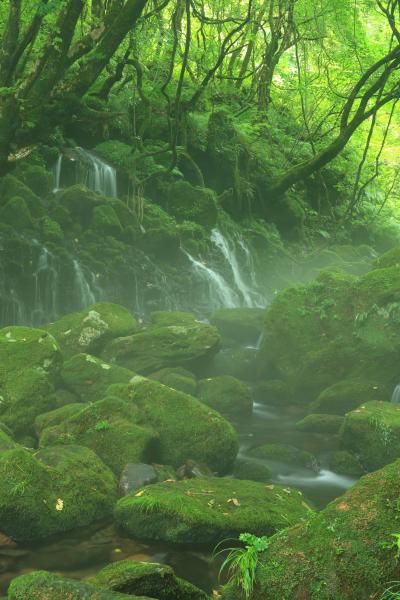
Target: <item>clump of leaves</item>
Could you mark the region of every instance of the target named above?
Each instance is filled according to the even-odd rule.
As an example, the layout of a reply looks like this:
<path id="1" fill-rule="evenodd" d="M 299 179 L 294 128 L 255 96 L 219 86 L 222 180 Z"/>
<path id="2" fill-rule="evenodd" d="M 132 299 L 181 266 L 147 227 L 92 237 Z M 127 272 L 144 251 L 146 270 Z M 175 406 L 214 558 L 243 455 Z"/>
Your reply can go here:
<path id="1" fill-rule="evenodd" d="M 243 543 L 245 547 L 233 547 L 220 550 L 214 555 L 229 552 L 220 569 L 220 575 L 227 568 L 230 580 L 230 582 L 242 589 L 245 599 L 251 598 L 256 581 L 256 571 L 259 561 L 259 555 L 267 549 L 268 545 L 268 539 L 266 536 L 258 537 L 249 533 L 241 533 L 238 540 Z M 222 544 L 225 542 L 221 542 L 217 547 Z"/>
<path id="2" fill-rule="evenodd" d="M 109 430 L 111 427 L 110 423 L 106 420 L 99 420 L 94 426 L 94 430 L 97 431 L 102 431 Z"/>

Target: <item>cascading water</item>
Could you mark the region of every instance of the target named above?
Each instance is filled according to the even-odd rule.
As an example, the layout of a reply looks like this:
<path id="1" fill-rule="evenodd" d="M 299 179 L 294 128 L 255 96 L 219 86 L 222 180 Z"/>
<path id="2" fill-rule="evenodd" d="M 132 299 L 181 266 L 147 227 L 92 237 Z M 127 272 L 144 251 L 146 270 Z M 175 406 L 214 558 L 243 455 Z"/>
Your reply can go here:
<path id="1" fill-rule="evenodd" d="M 391 402 L 396 404 L 400 404 L 400 384 L 398 384 L 395 388 L 392 395 L 391 400 Z"/>
<path id="2" fill-rule="evenodd" d="M 182 248 L 183 253 L 187 256 L 192 266 L 194 273 L 199 279 L 207 284 L 208 288 L 208 299 L 209 309 L 215 310 L 222 307 L 229 308 L 236 308 L 239 304 L 239 300 L 238 296 L 221 275 L 195 258 L 188 252 Z"/>
<path id="3" fill-rule="evenodd" d="M 74 163 L 73 176 L 74 181 L 70 181 L 67 183 L 83 184 L 92 190 L 104 196 L 112 197 L 116 198 L 118 194 L 117 185 L 117 176 L 116 169 L 102 160 L 91 152 L 80 147 L 76 147 L 71 153 L 70 162 Z M 54 183 L 54 193 L 63 188 L 64 179 L 63 174 L 66 159 L 61 153 L 53 169 Z"/>
<path id="4" fill-rule="evenodd" d="M 233 280 L 242 300 L 237 306 L 242 305 L 253 308 L 258 307 L 265 307 L 265 299 L 254 289 L 256 285 L 254 267 L 250 251 L 242 238 L 238 238 L 238 243 L 244 252 L 248 263 L 252 287 L 247 284 L 241 271 L 235 249 L 218 229 L 213 229 L 211 235 L 211 240 L 216 247 L 220 250 L 224 258 L 228 264 L 232 272 Z"/>
<path id="5" fill-rule="evenodd" d="M 55 257 L 45 246 L 41 246 L 36 269 L 33 274 L 34 288 L 34 305 L 32 309 L 32 313 L 30 319 L 34 325 L 41 324 L 46 321 L 50 321 L 58 317 L 59 312 L 57 299 L 58 283 L 58 270 Z M 35 245 L 39 246 L 38 242 L 34 241 Z"/>
<path id="6" fill-rule="evenodd" d="M 100 294 L 96 294 L 94 290 L 94 281 L 95 277 L 92 273 L 92 285 L 90 285 L 87 279 L 80 263 L 75 259 L 73 259 L 73 264 L 75 279 L 74 277 L 74 282 L 77 296 L 81 305 L 81 308 L 85 308 L 98 301 Z"/>

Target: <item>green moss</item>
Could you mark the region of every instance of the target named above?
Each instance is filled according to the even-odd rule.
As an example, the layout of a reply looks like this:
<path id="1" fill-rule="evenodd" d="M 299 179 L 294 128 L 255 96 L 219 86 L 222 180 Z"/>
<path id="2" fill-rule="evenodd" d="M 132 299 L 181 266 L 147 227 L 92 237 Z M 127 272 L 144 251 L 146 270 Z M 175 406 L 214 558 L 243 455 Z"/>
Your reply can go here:
<path id="1" fill-rule="evenodd" d="M 73 414 L 57 425 L 44 430 L 40 438 L 41 447 L 57 444 L 77 444 L 90 448 L 119 476 L 127 462 L 151 462 L 154 457 L 157 437 L 154 430 L 146 426 L 137 425 L 139 419 L 137 408 L 131 403 L 117 397 L 109 396 L 103 399 L 83 407 L 81 411 Z"/>
<path id="2" fill-rule="evenodd" d="M 101 235 L 108 235 L 118 237 L 122 230 L 120 221 L 114 209 L 111 205 L 110 204 L 97 206 L 93 209 L 91 225 L 91 228 Z"/>
<path id="3" fill-rule="evenodd" d="M 38 197 L 44 197 L 52 191 L 53 183 L 53 175 L 42 166 L 24 163 L 23 166 L 20 178 Z"/>
<path id="4" fill-rule="evenodd" d="M 143 225 L 145 232 L 138 241 L 138 245 L 146 254 L 164 261 L 168 260 L 176 256 L 180 251 L 180 242 L 176 223 L 175 219 L 171 217 L 159 206 L 149 202 L 145 202 L 144 211 Z"/>
<path id="5" fill-rule="evenodd" d="M 330 458 L 329 464 L 331 469 L 337 473 L 349 476 L 359 477 L 365 472 L 357 458 L 352 454 L 345 450 L 341 450 L 334 452 Z"/>
<path id="6" fill-rule="evenodd" d="M 293 392 L 288 384 L 281 380 L 277 380 L 273 379 L 273 380 L 258 382 L 255 386 L 253 393 L 255 401 L 260 403 L 275 406 L 279 406 L 294 403 Z"/>
<path id="7" fill-rule="evenodd" d="M 253 403 L 250 388 L 245 384 L 232 376 L 226 375 L 218 377 L 200 380 L 198 384 L 198 397 L 200 401 L 207 405 L 224 414 L 235 415 L 251 414 Z"/>
<path id="8" fill-rule="evenodd" d="M 97 588 L 88 583 L 62 577 L 58 575 L 44 571 L 35 571 L 16 578 L 12 582 L 9 589 L 8 596 L 8 600 L 98 600 L 136 600 L 147 600 L 144 597 L 140 598 L 107 590 Z"/>
<path id="9" fill-rule="evenodd" d="M 233 427 L 215 411 L 205 406 L 195 398 L 167 387 L 157 382 L 137 376 L 126 386 L 113 385 L 109 389 L 109 393 L 116 394 L 131 401 L 138 411 L 137 422 L 145 426 L 149 426 L 155 429 L 159 434 L 158 458 L 157 462 L 179 467 L 188 459 L 206 463 L 212 469 L 221 473 L 227 472 L 232 466 L 238 450 L 238 444 Z"/>
<path id="10" fill-rule="evenodd" d="M 155 484 L 144 489 L 142 496 L 130 495 L 118 501 L 115 510 L 115 517 L 118 524 L 131 535 L 140 539 L 160 540 L 182 544 L 214 544 L 223 539 L 235 536 L 244 531 L 260 535 L 268 535 L 292 523 L 296 523 L 306 516 L 307 511 L 300 492 L 278 486 L 266 486 L 260 483 L 220 478 L 198 478 L 180 482 Z"/>
<path id="11" fill-rule="evenodd" d="M 128 383 L 130 379 L 134 376 L 133 372 L 117 365 L 110 365 L 100 359 L 90 355 L 81 353 L 65 361 L 61 373 L 65 385 L 70 389 L 84 402 L 90 402 L 100 399 L 106 395 L 107 388 L 114 383 Z"/>
<path id="12" fill-rule="evenodd" d="M 382 268 L 399 267 L 400 263 L 400 246 L 395 246 L 397 247 L 393 248 L 379 257 L 374 264 L 375 268 Z"/>
<path id="13" fill-rule="evenodd" d="M 108 344 L 102 355 L 109 362 L 118 364 L 139 373 L 147 374 L 165 367 L 182 366 L 190 367 L 211 357 L 217 351 L 219 343 L 219 336 L 216 328 L 200 323 L 190 325 L 177 325 L 163 326 L 155 325 L 129 337 L 115 339 Z"/>
<path id="14" fill-rule="evenodd" d="M 181 367 L 176 367 L 174 368 L 165 368 L 150 374 L 148 378 L 158 381 L 163 384 L 176 390 L 195 396 L 197 389 L 197 381 L 193 374 L 189 371 Z"/>
<path id="15" fill-rule="evenodd" d="M 76 403 L 71 403 L 60 407 L 48 412 L 45 412 L 36 417 L 35 422 L 35 430 L 38 436 L 42 431 L 49 427 L 63 423 L 63 422 L 79 412 L 85 407 L 80 401 Z"/>
<path id="16" fill-rule="evenodd" d="M 45 213 L 43 202 L 31 189 L 13 175 L 7 175 L 1 178 L 0 185 L 0 195 L 1 199 L 0 204 L 3 204 L 13 197 L 18 197 L 23 199 L 26 203 L 32 217 L 37 218 L 43 217 Z"/>
<path id="17" fill-rule="evenodd" d="M 278 533 L 270 539 L 268 548 L 261 558 L 261 563 L 257 571 L 257 583 L 251 600 L 290 600 L 302 598 L 313 600 L 351 600 L 378 596 L 391 580 L 398 580 L 398 560 L 391 533 L 398 530 L 400 522 L 399 500 L 400 488 L 400 460 L 377 472 L 366 476 L 345 494 L 331 503 L 309 521 Z M 222 593 L 223 600 L 236 600 L 241 597 L 238 590 L 228 586 Z"/>
<path id="18" fill-rule="evenodd" d="M 400 457 L 400 405 L 383 402 L 372 401 L 364 404 L 357 409 L 347 413 L 341 431 L 341 444 L 343 448 L 355 454 L 364 468 L 369 471 L 377 469 L 395 460 Z"/>
<path id="19" fill-rule="evenodd" d="M 117 486 L 116 481 L 111 472 L 91 450 L 77 446 L 67 447 L 48 448 L 33 455 L 19 447 L 0 454 L 0 517 L 3 532 L 16 540 L 35 540 L 85 525 L 109 515 L 116 497 Z"/>
<path id="20" fill-rule="evenodd" d="M 268 482 L 272 479 L 272 474 L 270 470 L 265 466 L 259 463 L 241 460 L 238 460 L 235 465 L 233 474 L 235 478 L 244 480 L 248 480 L 260 482 Z"/>
<path id="21" fill-rule="evenodd" d="M 17 447 L 17 445 L 14 441 L 10 435 L 1 429 L 0 430 L 0 452 L 2 452 L 13 449 Z"/>
<path id="22" fill-rule="evenodd" d="M 337 433 L 339 430 L 343 422 L 343 417 L 337 415 L 323 414 L 317 414 L 313 413 L 308 415 L 297 423 L 295 428 L 301 431 L 321 433 Z"/>
<path id="23" fill-rule="evenodd" d="M 179 221 L 192 221 L 206 227 L 211 228 L 215 226 L 218 215 L 216 198 L 215 193 L 211 189 L 192 186 L 189 182 L 182 180 L 170 184 L 168 190 L 167 211 L 171 214 Z"/>
<path id="24" fill-rule="evenodd" d="M 0 211 L 0 218 L 2 222 L 9 225 L 18 231 L 25 229 L 32 229 L 33 226 L 32 217 L 28 207 L 24 199 L 18 196 L 14 196 L 6 203 Z"/>
<path id="25" fill-rule="evenodd" d="M 178 325 L 187 326 L 192 326 L 198 323 L 194 314 L 192 313 L 180 311 L 155 311 L 151 313 L 151 321 L 152 325 L 163 326 L 180 326 Z"/>
<path id="26" fill-rule="evenodd" d="M 318 470 L 318 465 L 314 456 L 309 452 L 284 444 L 270 443 L 272 444 L 266 444 L 253 448 L 249 451 L 249 455 L 257 458 L 283 462 L 292 466 L 303 467 L 309 468 L 314 470 Z"/>
<path id="27" fill-rule="evenodd" d="M 132 595 L 146 595 L 162 600 L 207 600 L 208 596 L 193 585 L 175 576 L 173 569 L 169 566 L 155 563 L 148 563 L 129 560 L 124 560 L 108 565 L 89 581 L 97 587 L 106 588 Z"/>
<path id="28" fill-rule="evenodd" d="M 235 308 L 231 309 L 221 309 L 215 312 L 211 317 L 210 322 L 217 327 L 223 338 L 228 338 L 244 344 L 256 344 L 262 332 L 265 315 L 265 310 L 256 308 Z"/>
<path id="29" fill-rule="evenodd" d="M 58 222 L 47 216 L 42 219 L 41 224 L 41 230 L 43 238 L 47 241 L 48 240 L 52 242 L 61 242 L 64 238 L 64 234 Z"/>
<path id="30" fill-rule="evenodd" d="M 310 406 L 310 412 L 324 413 L 342 415 L 356 408 L 366 402 L 376 400 L 384 400 L 389 399 L 389 392 L 386 386 L 375 382 L 359 380 L 343 380 L 322 391 L 318 397 Z"/>
<path id="31" fill-rule="evenodd" d="M 0 331 L 0 382 L 8 373 L 20 371 L 27 368 L 38 368 L 52 375 L 56 374 L 61 367 L 62 359 L 58 344 L 52 335 L 43 330 L 17 326 L 3 328 Z"/>
<path id="32" fill-rule="evenodd" d="M 89 227 L 91 222 L 93 209 L 101 203 L 101 199 L 93 192 L 82 185 L 76 185 L 63 190 L 58 197 L 58 202 L 60 206 L 66 209 L 74 224 L 78 224 L 85 229 Z"/>
<path id="33" fill-rule="evenodd" d="M 129 334 L 137 329 L 137 322 L 127 309 L 119 305 L 106 302 L 99 302 L 80 312 L 69 314 L 58 321 L 47 326 L 47 330 L 56 338 L 66 358 L 83 352 L 96 353 L 104 346 L 107 341 L 115 337 Z"/>
<path id="34" fill-rule="evenodd" d="M 105 160 L 119 169 L 130 173 L 134 167 L 134 163 L 133 150 L 131 146 L 118 140 L 108 140 L 98 144 L 95 148 L 95 152 Z"/>

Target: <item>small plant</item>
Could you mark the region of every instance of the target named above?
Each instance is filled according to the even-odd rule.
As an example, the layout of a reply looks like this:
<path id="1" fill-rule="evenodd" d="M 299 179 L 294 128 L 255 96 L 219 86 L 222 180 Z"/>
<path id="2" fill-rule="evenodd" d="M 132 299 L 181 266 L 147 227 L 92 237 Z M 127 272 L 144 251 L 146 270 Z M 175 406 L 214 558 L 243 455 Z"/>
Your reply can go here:
<path id="1" fill-rule="evenodd" d="M 389 582 L 389 586 L 383 593 L 380 597 L 379 600 L 400 600 L 400 583 L 399 581 Z"/>
<path id="2" fill-rule="evenodd" d="M 111 427 L 110 423 L 106 420 L 99 420 L 94 426 L 94 430 L 97 431 L 105 431 L 110 429 Z"/>
<path id="3" fill-rule="evenodd" d="M 228 569 L 230 581 L 242 589 L 246 600 L 251 598 L 256 580 L 256 571 L 259 561 L 259 554 L 268 548 L 268 539 L 266 536 L 260 537 L 247 533 L 242 533 L 239 537 L 239 541 L 245 544 L 244 547 L 234 547 L 220 550 L 216 555 L 226 552 L 229 552 L 220 569 L 220 576 L 224 569 Z"/>

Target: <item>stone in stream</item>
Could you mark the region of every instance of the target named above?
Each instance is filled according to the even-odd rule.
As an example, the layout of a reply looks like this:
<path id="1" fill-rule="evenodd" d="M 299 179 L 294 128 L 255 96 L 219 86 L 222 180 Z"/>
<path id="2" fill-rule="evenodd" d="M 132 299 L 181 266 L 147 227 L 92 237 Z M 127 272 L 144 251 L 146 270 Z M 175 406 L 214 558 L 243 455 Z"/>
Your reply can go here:
<path id="1" fill-rule="evenodd" d="M 296 423 L 296 430 L 314 433 L 330 433 L 334 434 L 338 432 L 345 418 L 337 415 L 323 414 L 309 414 L 301 420 Z"/>
<path id="2" fill-rule="evenodd" d="M 140 539 L 169 542 L 178 544 L 213 545 L 226 538 L 236 537 L 244 531 L 258 535 L 270 535 L 280 529 L 299 522 L 306 518 L 309 508 L 299 491 L 277 485 L 267 485 L 251 481 L 211 477 L 200 477 L 190 480 L 160 483 L 143 488 L 140 494 L 134 493 L 120 499 L 115 508 L 115 518 L 118 525 L 131 536 Z"/>
<path id="3" fill-rule="evenodd" d="M 329 465 L 332 471 L 340 474 L 345 475 L 352 477 L 358 477 L 364 474 L 365 472 L 356 456 L 349 452 L 345 450 L 340 450 L 333 453 L 330 458 Z"/>
<path id="4" fill-rule="evenodd" d="M 372 381 L 355 379 L 346 379 L 338 382 L 322 391 L 317 398 L 309 407 L 309 413 L 325 413 L 333 415 L 343 415 L 366 402 L 376 400 L 381 401 L 390 399 L 390 392 L 387 386 Z"/>
<path id="5" fill-rule="evenodd" d="M 258 382 L 255 386 L 253 393 L 255 402 L 275 406 L 285 406 L 294 402 L 293 392 L 287 382 L 281 380 L 271 379 L 272 380 Z"/>
<path id="6" fill-rule="evenodd" d="M 250 449 L 248 453 L 252 457 L 265 460 L 278 461 L 289 465 L 293 467 L 301 467 L 310 469 L 316 472 L 319 472 L 319 465 L 317 460 L 314 455 L 307 451 L 299 449 L 293 446 L 286 444 L 270 443 L 272 444 L 264 444 Z"/>
<path id="7" fill-rule="evenodd" d="M 181 367 L 172 367 L 168 368 L 164 368 L 150 374 L 148 377 L 172 388 L 190 395 L 195 396 L 197 391 L 197 381 L 195 376 L 188 370 Z"/>
<path id="8" fill-rule="evenodd" d="M 396 525 L 399 519 L 398 500 L 400 493 L 400 460 L 364 477 L 349 490 L 307 521 L 279 532 L 270 539 L 267 550 L 260 555 L 255 586 L 251 596 L 252 600 L 301 600 L 308 599 L 329 600 L 347 600 L 379 598 L 390 582 L 399 580 L 399 562 L 393 533 L 397 531 Z M 242 592 L 234 585 L 228 585 L 222 591 L 222 600 L 242 600 Z"/>
<path id="9" fill-rule="evenodd" d="M 257 308 L 248 308 L 227 308 L 218 310 L 210 317 L 210 322 L 217 327 L 223 338 L 231 339 L 238 343 L 243 344 L 255 345 L 257 342 L 262 332 L 265 313 L 265 309 Z"/>
<path id="10" fill-rule="evenodd" d="M 175 575 L 173 569 L 169 566 L 156 563 L 149 563 L 130 560 L 124 560 L 109 565 L 104 568 L 94 577 L 90 581 L 91 584 L 101 588 L 105 588 L 120 592 L 126 593 L 130 595 L 148 595 L 159 600 L 207 600 L 208 595 L 191 584 Z"/>
<path id="11" fill-rule="evenodd" d="M 225 415 L 247 415 L 251 414 L 253 406 L 252 394 L 249 386 L 232 376 L 226 375 L 225 376 L 203 379 L 198 382 L 198 390 L 197 394 L 200 401 Z"/>
<path id="12" fill-rule="evenodd" d="M 159 478 L 158 473 L 152 465 L 141 463 L 128 463 L 124 467 L 120 477 L 119 486 L 120 493 L 125 496 L 132 492 L 150 484 L 156 483 Z"/>
<path id="13" fill-rule="evenodd" d="M 35 571 L 15 578 L 11 583 L 8 593 L 8 600 L 113 600 L 151 600 L 150 598 L 134 596 L 112 591 L 112 590 L 95 587 L 92 584 L 62 577 L 58 575 L 44 571 Z"/>

